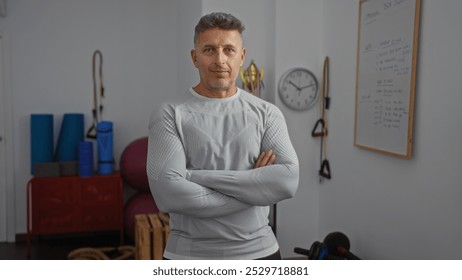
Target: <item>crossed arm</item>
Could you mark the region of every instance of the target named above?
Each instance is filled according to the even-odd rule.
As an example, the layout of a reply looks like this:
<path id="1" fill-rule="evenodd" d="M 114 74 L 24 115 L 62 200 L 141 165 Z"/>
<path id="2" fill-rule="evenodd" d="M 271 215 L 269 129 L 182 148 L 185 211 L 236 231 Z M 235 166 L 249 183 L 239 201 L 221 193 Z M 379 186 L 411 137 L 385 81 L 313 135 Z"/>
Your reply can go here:
<path id="1" fill-rule="evenodd" d="M 257 168 L 273 164 L 275 162 L 276 156 L 272 151 L 271 149 L 270 151 L 266 152 L 262 152 L 257 160 L 256 164 L 255 164 L 254 168 Z M 168 224 L 169 224 L 169 213 L 167 212 L 159 212 L 159 217 L 162 221 L 163 223 Z"/>
<path id="2" fill-rule="evenodd" d="M 254 169 L 242 171 L 226 170 L 191 170 L 189 180 L 191 181 L 210 188 L 249 204 L 259 206 L 268 206 L 293 196 L 298 187 L 299 179 L 299 174 L 298 159 L 289 137 L 285 121 L 280 110 L 275 110 L 268 116 L 270 120 L 267 125 L 262 141 L 262 150 L 268 152 L 262 154 L 257 162 Z M 260 158 L 273 157 L 273 152 L 278 156 L 271 161 L 262 161 Z"/>
<path id="3" fill-rule="evenodd" d="M 283 137 L 275 137 L 281 127 L 265 134 L 267 140 L 262 143 L 263 152 L 257 160 L 253 170 L 243 171 L 194 170 L 187 180 L 187 175 L 185 153 L 174 122 L 174 110 L 166 110 L 163 118 L 150 121 L 147 169 L 150 188 L 160 212 L 176 213 L 199 217 L 217 217 L 234 213 L 256 205 L 269 205 L 293 195 L 298 185 L 298 161 L 289 140 L 287 149 L 285 143 L 287 131 L 284 124 L 282 128 Z M 277 159 L 271 148 L 272 144 L 276 149 Z"/>

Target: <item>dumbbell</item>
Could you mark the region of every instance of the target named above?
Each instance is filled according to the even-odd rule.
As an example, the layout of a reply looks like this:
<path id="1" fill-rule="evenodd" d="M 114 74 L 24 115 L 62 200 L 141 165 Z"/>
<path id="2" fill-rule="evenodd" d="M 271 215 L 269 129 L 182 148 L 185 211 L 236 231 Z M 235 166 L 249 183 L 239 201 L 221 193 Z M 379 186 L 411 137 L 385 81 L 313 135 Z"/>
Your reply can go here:
<path id="1" fill-rule="evenodd" d="M 294 252 L 303 255 L 307 256 L 309 260 L 344 260 L 344 258 L 336 255 L 329 254 L 329 250 L 326 244 L 322 242 L 316 241 L 311 245 L 311 246 L 309 250 L 297 247 L 294 248 Z"/>
<path id="2" fill-rule="evenodd" d="M 328 248 L 328 250 L 330 254 L 350 260 L 358 260 L 361 259 L 349 251 L 350 247 L 350 242 L 347 236 L 344 234 L 340 232 L 332 232 L 326 236 L 323 242 Z"/>
<path id="3" fill-rule="evenodd" d="M 309 261 L 310 260 L 318 259 L 318 256 L 320 252 L 320 246 L 321 242 L 317 241 L 315 241 L 311 246 L 310 250 L 304 249 L 305 248 L 296 247 L 294 248 L 294 252 L 308 257 Z"/>
<path id="4" fill-rule="evenodd" d="M 332 232 L 326 236 L 323 242 L 315 241 L 311 246 L 310 250 L 303 249 L 298 247 L 294 248 L 294 252 L 300 254 L 305 255 L 311 260 L 344 260 L 346 259 L 351 260 L 355 260 L 360 259 L 349 251 L 350 247 L 350 243 L 348 237 L 344 234 L 340 232 Z"/>

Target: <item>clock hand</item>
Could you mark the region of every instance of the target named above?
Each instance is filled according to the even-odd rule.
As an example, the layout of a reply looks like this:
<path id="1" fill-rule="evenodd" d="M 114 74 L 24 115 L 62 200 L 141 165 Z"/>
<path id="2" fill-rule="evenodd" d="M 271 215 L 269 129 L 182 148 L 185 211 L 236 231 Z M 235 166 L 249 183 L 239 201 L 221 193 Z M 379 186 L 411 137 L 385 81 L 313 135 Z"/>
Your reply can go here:
<path id="1" fill-rule="evenodd" d="M 312 87 L 315 85 L 313 84 L 309 84 L 309 85 L 301 87 L 300 89 L 309 88 L 307 87 Z"/>
<path id="2" fill-rule="evenodd" d="M 289 79 L 289 83 L 293 85 L 297 90 L 301 91 L 303 89 L 301 88 L 295 84 L 295 83 L 290 80 Z"/>

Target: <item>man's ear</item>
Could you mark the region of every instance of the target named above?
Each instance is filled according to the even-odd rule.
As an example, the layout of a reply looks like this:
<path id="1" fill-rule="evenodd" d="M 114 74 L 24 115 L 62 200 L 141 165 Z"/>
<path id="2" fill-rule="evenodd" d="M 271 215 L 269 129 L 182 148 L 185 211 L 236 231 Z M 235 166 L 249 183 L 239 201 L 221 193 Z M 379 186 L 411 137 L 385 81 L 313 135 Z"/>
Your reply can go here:
<path id="1" fill-rule="evenodd" d="M 196 68 L 197 68 L 197 56 L 196 51 L 195 49 L 191 49 L 191 53 L 190 51 L 192 61 Z"/>
<path id="2" fill-rule="evenodd" d="M 239 66 L 243 66 L 244 62 L 245 62 L 246 54 L 246 48 L 243 48 L 242 51 L 241 65 Z"/>

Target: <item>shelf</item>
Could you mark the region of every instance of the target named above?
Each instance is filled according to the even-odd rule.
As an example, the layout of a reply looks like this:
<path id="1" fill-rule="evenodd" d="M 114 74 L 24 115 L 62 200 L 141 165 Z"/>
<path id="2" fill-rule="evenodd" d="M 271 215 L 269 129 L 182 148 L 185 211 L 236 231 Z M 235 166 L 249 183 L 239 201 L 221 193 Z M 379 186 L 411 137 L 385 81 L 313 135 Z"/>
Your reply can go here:
<path id="1" fill-rule="evenodd" d="M 71 176 L 66 177 L 33 178 L 28 182 L 27 189 L 27 256 L 30 256 L 30 239 L 32 235 L 51 234 L 77 233 L 116 230 L 120 231 L 120 241 L 123 242 L 123 182 L 119 174 L 117 173 L 111 175 L 101 175 L 86 177 Z"/>

